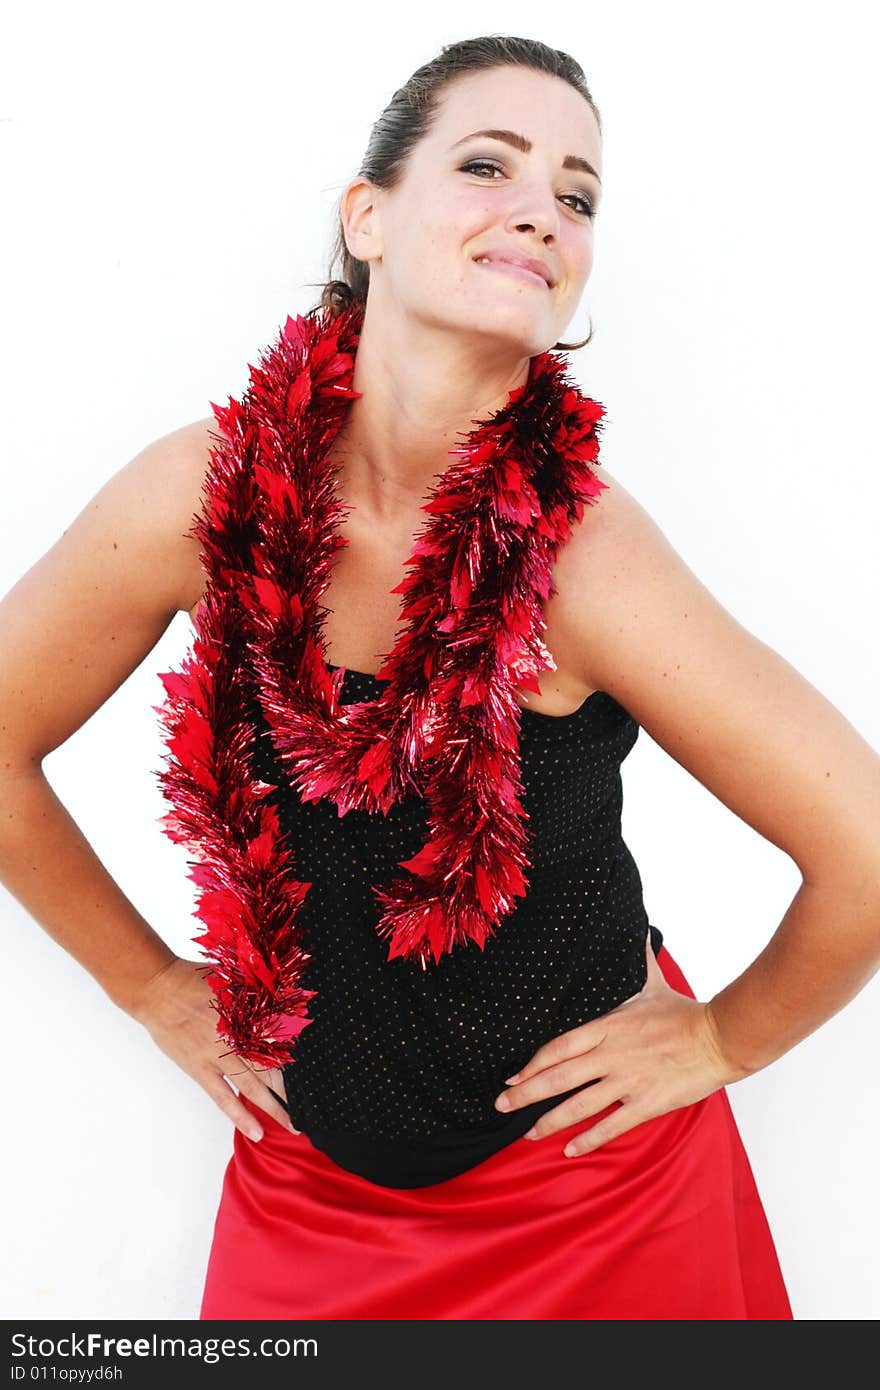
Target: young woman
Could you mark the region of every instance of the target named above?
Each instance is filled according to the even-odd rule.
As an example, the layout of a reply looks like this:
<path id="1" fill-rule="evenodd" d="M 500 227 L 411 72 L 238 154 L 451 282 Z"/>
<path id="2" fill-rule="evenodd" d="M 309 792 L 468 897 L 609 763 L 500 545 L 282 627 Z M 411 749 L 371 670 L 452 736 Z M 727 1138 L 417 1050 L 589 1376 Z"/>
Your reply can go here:
<path id="1" fill-rule="evenodd" d="M 696 579 L 637 501 L 597 463 L 602 408 L 567 380 L 557 350 L 590 276 L 602 174 L 601 119 L 576 62 L 535 41 L 489 37 L 449 46 L 395 93 L 340 204 L 341 271 L 308 318 L 289 319 L 241 401 L 152 444 L 116 476 L 2 604 L 4 760 L 16 773 L 3 839 L 3 882 L 226 1113 L 235 1128 L 205 1281 L 202 1318 L 790 1319 L 792 1314 L 769 1227 L 724 1089 L 788 1051 L 853 997 L 880 962 L 880 761 L 844 718 L 780 657 L 737 624 Z M 804 881 L 771 942 L 746 971 L 708 1002 L 699 1002 L 643 905 L 640 876 L 621 836 L 621 767 L 641 726 L 734 811 L 796 860 Z M 144 658 L 179 609 L 191 612 L 197 636 L 181 672 L 165 674 L 167 833 L 194 851 L 208 964 L 176 957 L 124 898 L 47 787 L 40 760 L 75 730 Z"/>

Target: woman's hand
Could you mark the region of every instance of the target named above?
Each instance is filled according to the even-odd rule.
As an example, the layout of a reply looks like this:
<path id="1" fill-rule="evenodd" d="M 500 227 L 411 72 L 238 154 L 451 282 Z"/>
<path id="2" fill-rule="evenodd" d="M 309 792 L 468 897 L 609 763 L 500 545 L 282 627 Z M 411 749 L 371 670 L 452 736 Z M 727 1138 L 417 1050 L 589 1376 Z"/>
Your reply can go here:
<path id="1" fill-rule="evenodd" d="M 511 1111 L 583 1084 L 584 1088 L 541 1116 L 526 1138 L 541 1138 L 595 1115 L 616 1101 L 619 1108 L 570 1140 L 563 1150 L 565 1157 L 583 1154 L 650 1119 L 702 1099 L 745 1074 L 733 1068 L 720 1052 L 706 1005 L 671 988 L 657 962 L 648 934 L 646 942 L 647 980 L 642 990 L 609 1012 L 556 1037 L 541 1047 L 522 1070 L 508 1080 L 508 1088 L 496 1101 L 496 1108 Z"/>
<path id="2" fill-rule="evenodd" d="M 149 983 L 132 1015 L 145 1026 L 158 1046 L 202 1087 L 243 1134 L 255 1140 L 263 1138 L 263 1130 L 244 1104 L 232 1091 L 225 1078 L 231 1079 L 239 1091 L 293 1134 L 299 1134 L 270 1088 L 283 1095 L 285 1090 L 281 1068 L 261 1069 L 232 1053 L 217 1032 L 217 1013 L 213 1005 L 214 993 L 206 978 L 212 968 L 209 964 L 176 957 Z"/>

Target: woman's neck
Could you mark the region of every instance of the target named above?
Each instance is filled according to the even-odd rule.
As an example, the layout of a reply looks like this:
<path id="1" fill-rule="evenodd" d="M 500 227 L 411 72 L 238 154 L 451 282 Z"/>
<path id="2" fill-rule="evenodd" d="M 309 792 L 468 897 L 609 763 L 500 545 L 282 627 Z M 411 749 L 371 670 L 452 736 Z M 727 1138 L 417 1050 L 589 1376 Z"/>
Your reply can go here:
<path id="1" fill-rule="evenodd" d="M 459 336 L 433 332 L 419 345 L 395 340 L 393 351 L 371 331 L 367 314 L 356 354 L 352 388 L 363 395 L 351 401 L 330 455 L 339 462 L 342 493 L 356 499 L 361 510 L 381 524 L 419 508 L 435 479 L 451 463 L 450 452 L 473 429 L 475 419 L 484 419 L 506 406 L 511 391 L 527 381 L 530 359 L 526 356 L 512 368 L 509 360 L 495 370 L 474 370 Z"/>

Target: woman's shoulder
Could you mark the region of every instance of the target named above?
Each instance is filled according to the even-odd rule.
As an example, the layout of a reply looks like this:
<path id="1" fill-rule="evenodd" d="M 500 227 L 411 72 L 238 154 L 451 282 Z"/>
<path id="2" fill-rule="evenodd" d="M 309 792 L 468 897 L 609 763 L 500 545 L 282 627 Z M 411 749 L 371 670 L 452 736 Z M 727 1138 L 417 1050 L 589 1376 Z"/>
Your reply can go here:
<path id="1" fill-rule="evenodd" d="M 213 416 L 185 424 L 151 440 L 107 481 L 88 509 L 94 516 L 94 527 L 114 537 L 114 546 L 123 549 L 133 568 L 145 562 L 148 572 L 139 588 L 142 605 L 154 602 L 172 603 L 177 611 L 192 611 L 204 593 L 205 579 L 200 560 L 200 544 L 190 531 L 203 506 L 203 491 L 210 462 L 210 430 L 217 427 Z"/>
<path id="2" fill-rule="evenodd" d="M 205 590 L 206 576 L 199 558 L 199 542 L 188 533 L 203 504 L 203 492 L 211 455 L 212 435 L 217 436 L 216 418 L 212 415 L 186 424 L 155 440 L 145 451 L 154 486 L 163 499 L 166 520 L 174 539 L 177 561 L 180 566 L 180 611 L 188 611 L 193 620 Z"/>
<path id="3" fill-rule="evenodd" d="M 554 573 L 558 591 L 553 602 L 554 622 L 559 641 L 572 653 L 572 666 L 578 668 L 587 684 L 595 688 L 603 688 L 603 674 L 594 658 L 599 637 L 606 641 L 609 628 L 619 627 L 624 614 L 638 604 L 652 572 L 664 551 L 675 553 L 660 527 L 632 491 L 604 467 L 596 467 L 596 476 L 605 486 L 592 503 L 585 505 L 581 518 L 574 523 L 568 543 L 559 548 Z"/>
<path id="4" fill-rule="evenodd" d="M 604 486 L 597 499 L 585 508 L 581 520 L 573 530 L 572 539 L 580 563 L 587 563 L 600 547 L 606 544 L 623 544 L 634 541 L 637 526 L 653 524 L 647 510 L 634 494 L 605 466 L 596 466 L 595 475 Z"/>

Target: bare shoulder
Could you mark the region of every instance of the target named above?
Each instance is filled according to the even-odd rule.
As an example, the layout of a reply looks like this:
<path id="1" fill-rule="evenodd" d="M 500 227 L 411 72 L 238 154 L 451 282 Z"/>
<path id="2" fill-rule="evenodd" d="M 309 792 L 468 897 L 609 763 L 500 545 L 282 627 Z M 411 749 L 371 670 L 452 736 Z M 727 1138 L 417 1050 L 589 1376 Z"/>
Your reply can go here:
<path id="1" fill-rule="evenodd" d="M 714 689 L 719 701 L 718 717 L 726 699 L 732 705 L 743 697 L 744 688 L 772 675 L 765 662 L 781 662 L 720 603 L 690 566 L 640 500 L 604 467 L 596 474 L 606 485 L 595 503 L 589 506 L 573 532 L 565 576 L 569 630 L 585 672 L 593 686 L 608 691 L 671 750 L 676 748 L 682 722 L 693 719 L 699 694 Z"/>
<path id="2" fill-rule="evenodd" d="M 619 637 L 610 636 L 621 632 L 656 570 L 676 554 L 665 535 L 633 493 L 603 466 L 596 475 L 605 486 L 594 502 L 586 506 L 580 521 L 573 526 L 570 542 L 559 551 L 555 570 L 558 590 L 553 609 L 556 626 L 562 634 L 569 664 L 586 686 L 621 696 L 620 680 L 626 667 L 620 664 Z"/>
<path id="3" fill-rule="evenodd" d="M 585 511 L 572 536 L 564 572 L 566 650 L 593 687 L 609 692 L 674 759 L 758 832 L 789 853 L 806 874 L 834 873 L 834 866 L 861 854 L 877 873 L 876 825 L 880 816 L 880 759 L 843 715 L 780 654 L 737 620 L 692 570 L 639 500 L 603 468 L 599 476 L 609 485 Z"/>
<path id="4" fill-rule="evenodd" d="M 81 546 L 90 539 L 113 546 L 131 600 L 140 595 L 151 607 L 164 602 L 169 612 L 190 610 L 202 594 L 204 579 L 199 560 L 199 545 L 189 532 L 202 500 L 202 490 L 210 458 L 210 431 L 217 428 L 213 415 L 187 424 L 152 440 L 106 481 L 64 534 Z M 140 572 L 145 566 L 153 573 L 150 583 Z"/>
<path id="5" fill-rule="evenodd" d="M 217 423 L 213 415 L 187 424 L 155 440 L 129 465 L 140 478 L 158 510 L 153 523 L 158 534 L 164 534 L 167 542 L 170 571 L 179 595 L 176 608 L 193 614 L 204 592 L 206 578 L 200 563 L 198 542 L 189 534 L 196 515 L 201 510 L 203 489 L 210 458 L 211 434 L 217 432 Z"/>
<path id="6" fill-rule="evenodd" d="M 567 548 L 579 571 L 592 569 L 603 574 L 609 562 L 622 564 L 628 552 L 637 548 L 650 534 L 657 545 L 665 539 L 647 510 L 624 484 L 604 467 L 596 470 L 596 476 L 605 486 L 596 501 L 585 508 L 581 521 L 574 527 L 571 546 Z"/>
<path id="7" fill-rule="evenodd" d="M 560 590 L 564 591 L 567 634 L 574 640 L 581 671 L 594 687 L 605 689 L 619 698 L 627 689 L 626 682 L 631 666 L 625 659 L 635 626 L 651 625 L 651 607 L 663 593 L 668 604 L 676 585 L 676 598 L 711 596 L 640 500 L 604 466 L 596 474 L 605 486 L 594 503 L 585 507 L 582 518 L 573 528 L 571 542 L 560 551 L 558 569 Z M 662 635 L 658 633 L 658 655 L 663 646 Z"/>

